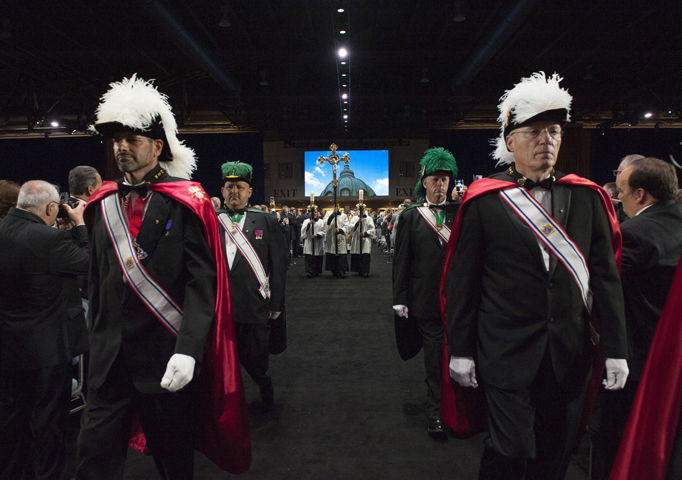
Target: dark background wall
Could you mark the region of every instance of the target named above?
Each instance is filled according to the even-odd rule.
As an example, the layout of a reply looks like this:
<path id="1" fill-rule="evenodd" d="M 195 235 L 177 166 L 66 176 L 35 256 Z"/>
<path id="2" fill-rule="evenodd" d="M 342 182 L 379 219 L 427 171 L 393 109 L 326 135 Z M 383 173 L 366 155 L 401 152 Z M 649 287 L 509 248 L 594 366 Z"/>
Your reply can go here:
<path id="1" fill-rule="evenodd" d="M 78 165 L 90 165 L 99 170 L 105 180 L 111 180 L 120 176 L 114 163 L 107 168 L 107 162 L 113 162 L 113 154 L 107 150 L 107 142 L 101 137 L 63 137 L 19 140 L 0 140 L 0 164 L 2 171 L 0 178 L 11 180 L 21 184 L 26 181 L 40 179 L 59 185 L 63 191 L 68 190 L 68 171 Z M 263 141 L 261 133 L 246 133 L 242 134 L 199 134 L 179 137 L 195 150 L 198 159 L 197 168 L 192 179 L 202 184 L 207 193 L 222 199 L 220 188 L 222 187 L 220 165 L 228 161 L 243 161 L 251 164 L 254 169 L 254 178 L 261 181 L 254 182 L 251 203 L 256 204 L 264 203 L 263 171 Z M 107 171 L 116 172 L 107 175 Z"/>
<path id="2" fill-rule="evenodd" d="M 572 128 L 565 131 L 557 168 L 567 173 L 575 173 L 588 178 L 601 185 L 614 180 L 612 171 L 617 168 L 620 158 L 631 153 L 653 156 L 669 162 L 671 154 L 682 165 L 682 131 L 678 129 L 611 129 L 607 130 Z M 2 170 L 0 177 L 20 183 L 34 179 L 41 179 L 57 184 L 64 190 L 68 189 L 68 171 L 76 165 L 90 165 L 102 172 L 105 180 L 117 176 L 117 169 L 112 162 L 107 170 L 107 161 L 113 162 L 113 158 L 101 136 L 19 140 L 0 140 L 0 163 Z M 265 203 L 264 186 L 263 136 L 259 133 L 237 134 L 201 134 L 181 136 L 196 152 L 199 162 L 193 180 L 200 182 L 209 194 L 220 198 L 221 179 L 220 164 L 229 161 L 245 161 L 254 167 L 252 204 Z M 430 145 L 449 149 L 455 157 L 459 170 L 457 177 L 469 185 L 476 174 L 487 176 L 504 168 L 495 166 L 495 162 L 490 155 L 492 148 L 489 143 L 499 131 L 491 130 L 452 130 L 431 132 Z"/>

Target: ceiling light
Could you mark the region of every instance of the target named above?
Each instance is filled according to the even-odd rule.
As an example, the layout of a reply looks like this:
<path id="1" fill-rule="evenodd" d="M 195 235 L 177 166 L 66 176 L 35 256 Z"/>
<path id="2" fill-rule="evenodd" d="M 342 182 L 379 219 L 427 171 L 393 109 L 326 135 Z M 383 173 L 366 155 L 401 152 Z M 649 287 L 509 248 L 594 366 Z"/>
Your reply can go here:
<path id="1" fill-rule="evenodd" d="M 343 13 L 345 10 L 342 8 L 340 8 L 336 11 L 339 13 Z"/>
<path id="2" fill-rule="evenodd" d="M 338 51 L 338 53 L 339 57 L 344 58 L 348 55 L 348 52 L 346 48 L 340 48 Z"/>
<path id="3" fill-rule="evenodd" d="M 218 24 L 221 27 L 226 28 L 231 26 L 231 23 L 228 17 L 227 13 L 228 11 L 226 6 L 222 6 L 220 10 L 221 10 L 221 18 Z"/>
<path id="4" fill-rule="evenodd" d="M 347 84 L 343 84 L 342 87 L 346 88 L 347 86 Z"/>
<path id="5" fill-rule="evenodd" d="M 654 115 L 650 112 L 648 112 L 644 114 L 644 117 L 646 118 L 650 118 Z"/>
<path id="6" fill-rule="evenodd" d="M 346 30 L 340 30 L 339 33 L 343 35 L 344 34 L 346 34 Z"/>
<path id="7" fill-rule="evenodd" d="M 346 63 L 347 62 L 343 61 L 339 64 L 344 65 L 346 65 Z"/>
<path id="8" fill-rule="evenodd" d="M 60 125 L 58 121 L 55 120 L 51 122 L 51 126 L 54 127 L 59 127 Z"/>
<path id="9" fill-rule="evenodd" d="M 347 74 L 344 73 L 340 76 L 344 77 L 348 75 Z"/>
<path id="10" fill-rule="evenodd" d="M 453 21 L 456 22 L 462 22 L 466 20 L 466 17 L 463 12 L 459 12 L 453 17 Z"/>
<path id="11" fill-rule="evenodd" d="M 342 103 L 347 104 L 348 104 L 348 101 L 345 101 Z M 345 94 L 344 93 L 344 95 L 345 95 Z"/>
<path id="12" fill-rule="evenodd" d="M 342 93 L 342 98 L 345 99 L 349 98 L 348 97 L 348 96 L 345 92 L 343 95 Z"/>
<path id="13" fill-rule="evenodd" d="M 347 119 L 348 117 L 347 113 L 346 115 L 343 116 L 344 119 Z"/>

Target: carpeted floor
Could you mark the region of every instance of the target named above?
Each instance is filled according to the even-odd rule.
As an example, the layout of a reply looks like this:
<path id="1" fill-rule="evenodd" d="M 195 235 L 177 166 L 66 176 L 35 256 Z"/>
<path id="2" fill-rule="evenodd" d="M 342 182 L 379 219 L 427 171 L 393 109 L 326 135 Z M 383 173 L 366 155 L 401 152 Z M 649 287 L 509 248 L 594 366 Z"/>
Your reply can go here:
<path id="1" fill-rule="evenodd" d="M 426 393 L 422 354 L 406 363 L 399 358 L 394 341 L 391 286 L 391 266 L 384 255 L 374 248 L 370 275 L 367 279 L 351 274 L 345 279 L 333 278 L 329 272 L 315 279 L 308 279 L 303 268 L 303 258 L 294 259 L 297 264 L 289 269 L 287 282 L 288 346 L 284 353 L 271 357 L 271 372 L 275 389 L 275 404 L 267 410 L 260 400 L 257 387 L 245 373 L 244 382 L 249 405 L 252 433 L 253 463 L 248 473 L 236 476 L 221 471 L 201 454 L 196 454 L 195 479 L 464 479 L 476 479 L 482 446 L 481 436 L 466 440 L 450 438 L 445 442 L 436 442 L 427 435 L 423 404 Z M 130 449 L 124 478 L 145 480 L 158 478 L 152 459 Z M 586 441 L 571 464 L 567 480 L 586 480 Z"/>

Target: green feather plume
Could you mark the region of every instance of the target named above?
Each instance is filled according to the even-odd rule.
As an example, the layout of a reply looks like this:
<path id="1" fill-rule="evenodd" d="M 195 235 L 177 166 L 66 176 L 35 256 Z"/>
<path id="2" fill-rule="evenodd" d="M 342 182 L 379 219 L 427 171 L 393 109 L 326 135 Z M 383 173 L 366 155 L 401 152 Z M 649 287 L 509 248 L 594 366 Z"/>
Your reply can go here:
<path id="1" fill-rule="evenodd" d="M 420 175 L 414 191 L 415 196 L 422 201 L 426 196 L 426 191 L 422 184 L 422 179 L 438 171 L 449 171 L 454 179 L 457 175 L 458 169 L 454 156 L 447 150 L 443 148 L 438 147 L 427 150 L 420 162 Z"/>

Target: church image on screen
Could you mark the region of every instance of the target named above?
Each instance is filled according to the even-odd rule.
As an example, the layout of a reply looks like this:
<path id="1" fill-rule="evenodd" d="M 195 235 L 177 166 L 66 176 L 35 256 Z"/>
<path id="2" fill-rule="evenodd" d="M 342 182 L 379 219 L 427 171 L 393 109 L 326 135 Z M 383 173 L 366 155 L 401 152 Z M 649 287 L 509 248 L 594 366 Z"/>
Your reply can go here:
<path id="1" fill-rule="evenodd" d="M 366 196 L 375 196 L 376 194 L 374 190 L 362 180 L 358 178 L 356 178 L 354 172 L 350 169 L 349 165 L 344 165 L 344 168 L 339 175 L 337 171 L 339 182 L 337 192 L 338 196 L 358 196 L 361 188 Z M 320 196 L 333 196 L 333 186 L 331 182 L 329 182 L 322 192 Z"/>
<path id="2" fill-rule="evenodd" d="M 359 190 L 363 190 L 364 197 L 375 196 L 388 196 L 388 150 L 358 150 L 347 152 L 350 158 L 349 165 L 341 161 L 337 167 L 337 195 L 343 197 L 347 196 L 354 197 L 359 197 Z M 328 158 L 330 151 L 305 151 L 305 190 L 313 192 L 320 197 L 333 197 L 332 168 L 328 163 L 319 164 L 317 161 L 319 157 Z M 339 157 L 343 156 L 345 152 L 338 152 Z"/>

